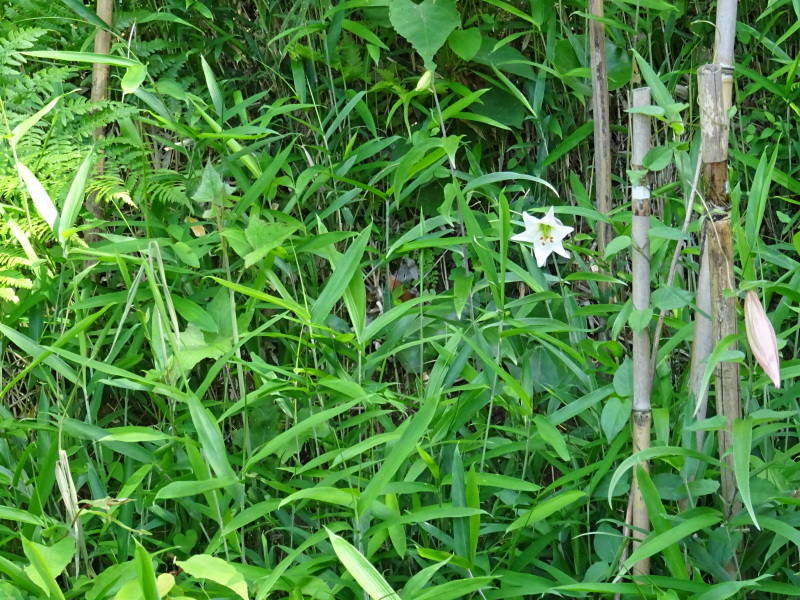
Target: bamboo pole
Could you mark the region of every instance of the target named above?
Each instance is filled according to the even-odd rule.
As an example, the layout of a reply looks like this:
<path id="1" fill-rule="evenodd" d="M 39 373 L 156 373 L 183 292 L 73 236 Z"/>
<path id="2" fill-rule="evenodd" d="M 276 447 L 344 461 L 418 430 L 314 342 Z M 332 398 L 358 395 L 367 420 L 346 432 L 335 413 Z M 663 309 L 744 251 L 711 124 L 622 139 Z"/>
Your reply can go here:
<path id="1" fill-rule="evenodd" d="M 604 15 L 603 0 L 589 0 L 589 14 L 597 18 L 589 20 L 590 54 L 590 65 L 592 77 L 592 103 L 594 126 L 594 158 L 596 189 L 596 203 L 598 211 L 604 215 L 609 215 L 612 205 L 610 128 L 609 100 L 605 45 L 604 25 L 601 20 Z M 597 225 L 597 238 L 598 250 L 601 257 L 605 254 L 605 249 L 610 240 L 611 234 L 610 226 L 600 221 Z"/>
<path id="2" fill-rule="evenodd" d="M 726 336 L 737 333 L 737 323 L 735 297 L 730 293 L 735 287 L 727 157 L 729 124 L 725 108 L 722 81 L 722 66 L 711 64 L 698 69 L 699 100 L 705 185 L 709 214 L 705 221 L 704 231 L 707 245 L 711 296 L 712 337 L 714 347 Z M 721 362 L 715 369 L 715 389 L 717 412 L 725 417 L 725 426 L 719 437 L 719 452 L 725 467 L 721 475 L 721 489 L 726 515 L 730 517 L 741 509 L 741 504 L 735 500 L 736 484 L 733 471 L 732 430 L 734 420 L 741 417 L 739 366 L 737 362 Z M 735 349 L 737 344 L 732 344 L 729 349 Z"/>
<path id="3" fill-rule="evenodd" d="M 735 33 L 737 17 L 737 8 L 738 0 L 718 0 L 717 5 L 715 43 L 715 56 L 714 61 L 722 67 L 722 86 L 725 112 L 731 107 L 732 101 Z"/>
<path id="4" fill-rule="evenodd" d="M 650 279 L 651 273 L 649 240 L 648 235 L 651 211 L 650 192 L 646 179 L 647 175 L 643 171 L 641 180 L 634 183 L 632 190 L 633 219 L 632 226 L 632 301 L 634 310 L 647 310 L 650 305 Z M 633 403 L 632 407 L 633 449 L 634 453 L 650 448 L 652 374 L 651 370 L 649 329 L 645 327 L 639 332 L 633 332 Z M 633 113 L 632 120 L 631 166 L 633 170 L 644 171 L 643 159 L 650 148 L 651 129 L 649 116 Z M 649 531 L 650 522 L 646 506 L 642 496 L 636 469 L 635 468 L 631 494 L 631 524 L 634 538 L 632 544 L 633 552 L 641 544 L 636 536 L 644 536 L 643 532 Z M 633 89 L 633 107 L 643 107 L 651 104 L 649 87 Z M 649 557 L 637 562 L 633 568 L 634 575 L 649 575 Z M 646 461 L 639 464 L 649 473 L 649 466 Z"/>
<path id="5" fill-rule="evenodd" d="M 113 13 L 113 0 L 97 0 L 97 14 L 99 18 L 109 25 L 109 29 L 98 29 L 95 36 L 94 45 L 94 52 L 98 54 L 109 54 L 111 37 L 110 27 L 112 23 Z M 92 74 L 91 102 L 95 103 L 107 99 L 109 71 L 109 65 L 102 63 L 94 63 Z M 96 194 L 90 194 L 85 201 L 85 208 L 97 219 L 102 219 L 104 215 L 103 207 L 96 202 Z M 98 232 L 92 229 L 86 232 L 86 241 L 90 243 L 99 240 Z M 104 137 L 105 132 L 103 127 L 98 127 L 93 132 L 93 136 L 96 141 Z M 98 159 L 96 166 L 96 172 L 101 175 L 104 170 L 104 160 L 102 156 Z"/>

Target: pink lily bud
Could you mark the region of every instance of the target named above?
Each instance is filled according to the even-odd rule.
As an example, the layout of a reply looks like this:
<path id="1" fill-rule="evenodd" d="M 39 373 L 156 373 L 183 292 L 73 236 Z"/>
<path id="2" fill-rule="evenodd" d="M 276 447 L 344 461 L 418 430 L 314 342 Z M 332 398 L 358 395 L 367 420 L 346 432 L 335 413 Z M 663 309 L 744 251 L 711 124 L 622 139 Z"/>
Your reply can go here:
<path id="1" fill-rule="evenodd" d="M 745 298 L 744 309 L 747 337 L 752 353 L 765 372 L 772 380 L 776 388 L 780 388 L 780 361 L 778 353 L 776 334 L 773 327 L 766 314 L 757 294 L 753 290 L 749 290 Z"/>

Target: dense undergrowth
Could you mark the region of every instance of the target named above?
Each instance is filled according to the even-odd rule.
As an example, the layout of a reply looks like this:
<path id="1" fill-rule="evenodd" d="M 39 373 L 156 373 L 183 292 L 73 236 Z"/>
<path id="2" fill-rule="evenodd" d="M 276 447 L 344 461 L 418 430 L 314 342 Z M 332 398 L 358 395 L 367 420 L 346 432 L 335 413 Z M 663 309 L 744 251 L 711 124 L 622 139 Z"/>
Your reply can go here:
<path id="1" fill-rule="evenodd" d="M 303 598 L 503 599 L 543 597 L 774 598 L 800 594 L 797 347 L 800 292 L 798 214 L 798 3 L 740 1 L 731 166 L 738 290 L 759 290 L 781 345 L 783 387 L 776 390 L 747 353 L 721 356 L 742 362 L 744 415 L 734 446 L 757 522 L 746 512 L 726 520 L 719 497 L 718 417 L 697 421 L 687 385 L 701 201 L 696 198 L 687 232 L 682 231 L 698 158 L 695 68 L 711 60 L 715 4 L 707 2 L 606 3 L 616 209 L 606 218 L 594 209 L 586 4 L 579 2 L 375 1 L 121 3 L 115 15 L 110 99 L 94 107 L 88 101 L 92 65 L 73 55 L 35 55 L 36 51 L 90 52 L 95 25 L 83 3 L 4 2 L 0 36 L 0 93 L 3 137 L 0 164 L 0 389 L 0 594 L 14 599 Z M 636 85 L 661 86 L 671 100 L 654 121 L 652 250 L 653 312 L 634 315 L 629 299 L 628 95 Z M 631 474 L 631 326 L 655 328 L 658 311 L 667 311 L 654 384 L 652 475 L 641 477 L 654 531 L 637 552 L 651 556 L 651 577 L 633 579 L 625 525 Z M 508 241 L 521 228 L 521 211 L 537 214 L 550 206 L 574 232 L 567 245 L 571 258 L 553 257 L 540 269 L 528 247 Z M 79 207 L 87 193 L 103 205 L 107 219 L 99 223 Z M 601 257 L 593 233 L 604 220 L 616 237 Z M 684 241 L 674 287 L 665 284 L 676 243 Z M 42 184 L 45 196 L 20 181 L 20 163 Z"/>

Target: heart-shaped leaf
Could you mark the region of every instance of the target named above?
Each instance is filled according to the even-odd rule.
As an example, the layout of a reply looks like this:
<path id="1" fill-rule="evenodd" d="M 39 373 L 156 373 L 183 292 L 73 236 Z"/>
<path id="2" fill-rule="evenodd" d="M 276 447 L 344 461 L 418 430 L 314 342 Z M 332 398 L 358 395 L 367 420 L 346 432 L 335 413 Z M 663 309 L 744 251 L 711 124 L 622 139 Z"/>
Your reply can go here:
<path id="1" fill-rule="evenodd" d="M 425 0 L 418 4 L 410 0 L 393 0 L 390 9 L 390 20 L 396 32 L 408 40 L 424 60 L 426 70 L 434 72 L 436 68 L 433 58 L 436 52 L 443 46 L 451 32 L 460 25 L 460 16 L 456 8 L 455 0 Z"/>

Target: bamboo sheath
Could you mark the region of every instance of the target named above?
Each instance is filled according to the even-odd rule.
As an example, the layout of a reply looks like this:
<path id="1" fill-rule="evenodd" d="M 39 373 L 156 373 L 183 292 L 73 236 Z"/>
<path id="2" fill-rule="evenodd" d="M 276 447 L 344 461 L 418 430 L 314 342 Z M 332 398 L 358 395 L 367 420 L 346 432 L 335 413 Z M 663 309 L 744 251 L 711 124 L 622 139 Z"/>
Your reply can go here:
<path id="1" fill-rule="evenodd" d="M 712 336 L 714 347 L 726 336 L 737 333 L 736 297 L 730 293 L 736 288 L 734 275 L 727 156 L 728 142 L 728 125 L 722 81 L 724 71 L 720 65 L 704 65 L 698 70 L 699 100 L 702 135 L 702 158 L 704 165 L 704 180 L 709 214 L 705 221 L 705 236 L 707 245 L 711 296 Z M 722 470 L 721 489 L 724 506 L 728 517 L 741 510 L 741 504 L 735 501 L 736 484 L 733 472 L 732 431 L 734 421 L 741 416 L 739 365 L 735 362 L 720 362 L 715 371 L 715 391 L 717 412 L 725 417 L 725 426 L 719 437 L 719 452 L 725 466 Z M 737 349 L 735 342 L 728 349 Z"/>
<path id="2" fill-rule="evenodd" d="M 650 308 L 650 279 L 651 273 L 649 240 L 648 235 L 651 210 L 650 191 L 647 184 L 645 173 L 632 189 L 633 220 L 632 225 L 632 301 L 634 310 L 643 311 Z M 639 332 L 633 332 L 633 392 L 632 423 L 633 453 L 650 448 L 652 376 L 651 372 L 649 327 L 645 327 Z M 631 166 L 633 170 L 643 170 L 643 160 L 650 147 L 651 128 L 649 116 L 633 113 L 632 120 Z M 631 524 L 633 532 L 632 548 L 634 552 L 650 528 L 650 521 L 639 483 L 635 468 L 631 496 Z M 649 88 L 638 88 L 633 91 L 633 107 L 643 107 L 651 104 Z M 649 575 L 649 559 L 643 559 L 634 564 L 633 571 L 635 575 Z M 649 473 L 648 462 L 641 462 L 640 466 Z"/>

